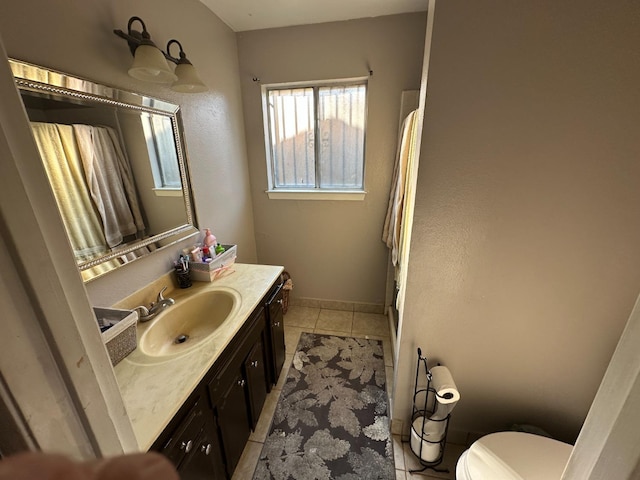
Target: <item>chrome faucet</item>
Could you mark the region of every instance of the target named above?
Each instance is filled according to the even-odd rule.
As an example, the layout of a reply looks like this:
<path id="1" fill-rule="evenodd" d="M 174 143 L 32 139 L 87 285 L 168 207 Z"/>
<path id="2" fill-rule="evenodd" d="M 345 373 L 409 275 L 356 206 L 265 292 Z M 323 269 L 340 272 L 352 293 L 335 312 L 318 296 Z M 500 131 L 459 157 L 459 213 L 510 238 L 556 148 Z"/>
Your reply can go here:
<path id="1" fill-rule="evenodd" d="M 173 298 L 164 298 L 163 294 L 167 287 L 165 286 L 158 294 L 156 302 L 152 302 L 148 308 L 145 306 L 139 306 L 132 309 L 137 312 L 140 322 L 144 322 L 149 321 L 169 306 L 176 304 Z"/>

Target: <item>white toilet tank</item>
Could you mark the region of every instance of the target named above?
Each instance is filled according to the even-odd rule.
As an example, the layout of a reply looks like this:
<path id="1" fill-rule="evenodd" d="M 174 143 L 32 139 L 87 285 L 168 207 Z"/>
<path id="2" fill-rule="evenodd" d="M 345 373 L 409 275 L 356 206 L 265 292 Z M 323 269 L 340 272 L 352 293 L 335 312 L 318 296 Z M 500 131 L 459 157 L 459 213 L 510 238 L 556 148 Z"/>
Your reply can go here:
<path id="1" fill-rule="evenodd" d="M 568 461 L 573 447 L 568 444 L 542 436 L 520 432 L 500 432 L 485 436 L 473 443 L 469 449 L 465 451 L 458 461 L 456 472 L 456 480 L 560 480 L 565 467 Z"/>

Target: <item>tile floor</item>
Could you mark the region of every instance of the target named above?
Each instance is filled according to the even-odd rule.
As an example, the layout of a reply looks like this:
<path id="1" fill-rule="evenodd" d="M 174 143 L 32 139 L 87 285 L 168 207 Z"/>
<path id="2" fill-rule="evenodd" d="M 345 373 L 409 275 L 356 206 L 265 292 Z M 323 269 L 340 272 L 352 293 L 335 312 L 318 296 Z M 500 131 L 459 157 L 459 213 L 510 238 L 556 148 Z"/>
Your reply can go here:
<path id="1" fill-rule="evenodd" d="M 251 435 L 234 474 L 232 480 L 247 480 L 251 479 L 265 440 L 268 434 L 276 404 L 296 347 L 301 332 L 307 332 L 342 335 L 362 336 L 383 341 L 387 381 L 387 385 L 392 385 L 393 362 L 388 325 L 388 320 L 385 315 L 297 306 L 290 306 L 284 318 L 285 328 L 286 360 L 279 381 L 269 394 L 255 430 Z M 393 439 L 396 480 L 422 479 L 455 480 L 455 462 L 466 447 L 448 444 L 446 448 L 444 466 L 449 468 L 450 473 L 439 473 L 428 470 L 421 474 L 411 474 L 408 470 L 420 468 L 420 464 L 411 451 L 408 443 L 402 443 L 399 435 L 394 435 Z"/>

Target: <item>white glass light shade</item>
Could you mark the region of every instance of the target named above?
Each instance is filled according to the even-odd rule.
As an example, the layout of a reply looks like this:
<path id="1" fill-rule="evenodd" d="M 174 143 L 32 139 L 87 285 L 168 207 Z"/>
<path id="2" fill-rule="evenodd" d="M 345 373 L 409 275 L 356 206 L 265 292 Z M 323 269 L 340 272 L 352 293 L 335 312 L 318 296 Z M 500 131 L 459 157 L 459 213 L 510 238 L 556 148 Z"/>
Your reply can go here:
<path id="1" fill-rule="evenodd" d="M 167 84 L 175 81 L 177 77 L 170 68 L 162 52 L 155 46 L 142 44 L 136 48 L 133 63 L 131 67 L 128 71 L 129 75 L 140 80 L 162 84 Z"/>
<path id="2" fill-rule="evenodd" d="M 204 92 L 208 90 L 207 86 L 202 82 L 192 64 L 188 63 L 180 63 L 176 66 L 175 73 L 178 78 L 171 88 L 175 91 L 185 93 L 197 93 Z"/>

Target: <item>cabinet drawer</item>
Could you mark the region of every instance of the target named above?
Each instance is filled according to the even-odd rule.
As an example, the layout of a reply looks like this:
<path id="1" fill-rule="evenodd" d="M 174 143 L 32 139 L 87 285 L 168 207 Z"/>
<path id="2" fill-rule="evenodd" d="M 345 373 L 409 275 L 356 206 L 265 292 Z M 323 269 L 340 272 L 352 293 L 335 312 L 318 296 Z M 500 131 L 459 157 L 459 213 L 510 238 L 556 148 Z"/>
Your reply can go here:
<path id="1" fill-rule="evenodd" d="M 283 317 L 283 296 L 284 292 L 281 288 L 276 291 L 274 296 L 267 302 L 269 309 L 269 317 L 278 316 Z"/>

